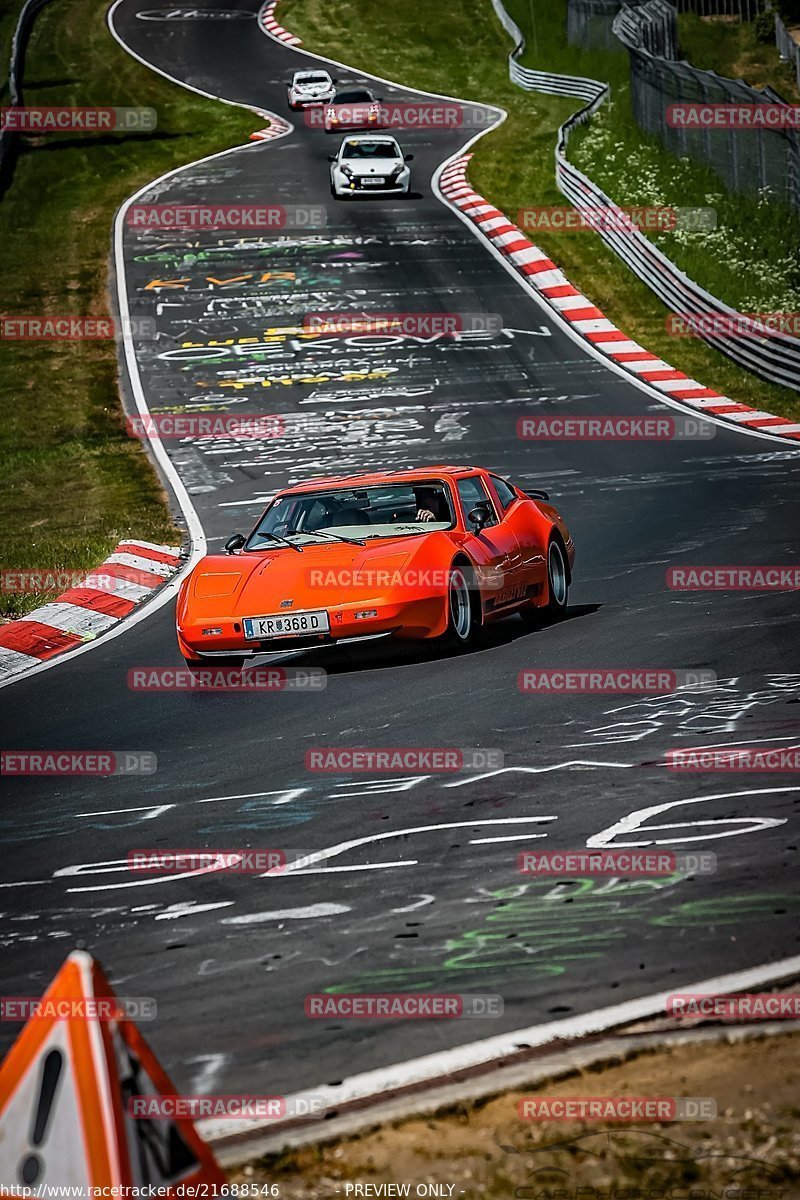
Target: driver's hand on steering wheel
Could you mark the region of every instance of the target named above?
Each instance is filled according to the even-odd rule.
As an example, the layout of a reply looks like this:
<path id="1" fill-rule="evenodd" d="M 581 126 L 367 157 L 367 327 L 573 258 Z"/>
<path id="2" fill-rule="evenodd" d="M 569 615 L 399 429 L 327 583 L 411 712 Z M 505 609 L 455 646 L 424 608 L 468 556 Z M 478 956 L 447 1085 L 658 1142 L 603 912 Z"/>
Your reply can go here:
<path id="1" fill-rule="evenodd" d="M 424 522 L 437 520 L 434 514 L 431 510 L 425 508 L 421 508 L 417 510 L 415 520 Z"/>

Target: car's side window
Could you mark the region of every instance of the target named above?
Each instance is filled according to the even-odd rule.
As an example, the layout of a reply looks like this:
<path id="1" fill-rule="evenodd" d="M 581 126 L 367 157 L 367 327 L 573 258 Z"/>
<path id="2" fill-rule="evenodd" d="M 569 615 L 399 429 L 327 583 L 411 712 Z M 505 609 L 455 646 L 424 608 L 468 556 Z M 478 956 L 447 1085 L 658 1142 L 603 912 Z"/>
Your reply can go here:
<path id="1" fill-rule="evenodd" d="M 517 497 L 517 495 L 507 482 L 493 474 L 490 477 L 502 509 L 505 511 Z"/>
<path id="2" fill-rule="evenodd" d="M 480 477 L 474 476 L 459 479 L 457 483 L 459 495 L 463 508 L 466 521 L 469 527 L 468 513 L 479 504 L 487 504 L 490 517 L 486 524 L 489 526 L 497 524 L 497 516 L 494 505 Z"/>

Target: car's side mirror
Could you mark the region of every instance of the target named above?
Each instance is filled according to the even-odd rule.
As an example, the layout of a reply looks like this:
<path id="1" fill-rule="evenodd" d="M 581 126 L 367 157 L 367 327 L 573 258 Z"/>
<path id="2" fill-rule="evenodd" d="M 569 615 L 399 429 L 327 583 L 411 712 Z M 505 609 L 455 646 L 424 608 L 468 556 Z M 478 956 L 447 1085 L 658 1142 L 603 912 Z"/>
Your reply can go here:
<path id="1" fill-rule="evenodd" d="M 413 160 L 415 154 L 411 153 L 409 154 L 404 154 L 404 161 L 409 161 Z"/>
<path id="2" fill-rule="evenodd" d="M 487 502 L 483 501 L 478 503 L 468 514 L 468 520 L 473 525 L 475 532 L 480 533 L 483 528 L 487 525 L 490 519 L 490 510 Z"/>
<path id="3" fill-rule="evenodd" d="M 336 155 L 331 155 L 327 156 L 329 162 L 335 162 L 337 157 Z"/>
<path id="4" fill-rule="evenodd" d="M 232 554 L 236 551 L 241 549 L 245 544 L 246 540 L 245 536 L 240 533 L 234 533 L 225 544 L 225 550 L 228 554 Z"/>

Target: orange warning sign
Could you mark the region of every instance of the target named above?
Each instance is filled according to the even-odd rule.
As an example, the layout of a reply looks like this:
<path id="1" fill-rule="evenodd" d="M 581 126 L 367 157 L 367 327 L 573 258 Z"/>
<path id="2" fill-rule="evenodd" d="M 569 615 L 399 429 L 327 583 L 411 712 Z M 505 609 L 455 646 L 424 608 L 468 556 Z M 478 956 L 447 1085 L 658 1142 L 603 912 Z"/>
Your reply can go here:
<path id="1" fill-rule="evenodd" d="M 23 1190 L 67 1185 L 87 1187 L 152 1184 L 164 1187 L 180 1183 L 225 1183 L 227 1179 L 190 1121 L 179 1118 L 135 1119 L 129 1115 L 129 1100 L 138 1096 L 176 1095 L 176 1090 L 134 1024 L 121 1015 L 104 1020 L 93 1014 L 97 1006 L 86 1002 L 87 1016 L 81 1019 L 62 1019 L 52 1013 L 60 1007 L 52 1004 L 28 1021 L 0 1067 L 0 1195 L 31 1195 Z M 71 953 L 45 994 L 44 1000 L 90 1002 L 99 998 L 114 999 L 114 993 L 100 966 L 85 951 Z"/>

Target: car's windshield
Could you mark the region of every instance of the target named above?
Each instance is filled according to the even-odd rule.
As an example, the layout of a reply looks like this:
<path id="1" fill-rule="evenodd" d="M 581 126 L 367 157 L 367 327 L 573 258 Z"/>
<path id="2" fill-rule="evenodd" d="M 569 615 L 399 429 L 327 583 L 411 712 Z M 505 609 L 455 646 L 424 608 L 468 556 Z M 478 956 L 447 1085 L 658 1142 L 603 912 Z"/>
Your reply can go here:
<path id="1" fill-rule="evenodd" d="M 327 84 L 330 82 L 328 76 L 319 74 L 315 75 L 298 76 L 295 82 L 302 84 Z"/>
<path id="2" fill-rule="evenodd" d="M 358 141 L 353 140 L 346 143 L 342 151 L 342 158 L 351 159 L 398 158 L 400 154 L 399 148 L 395 142 L 389 140 L 376 142 Z"/>
<path id="3" fill-rule="evenodd" d="M 357 90 L 359 91 L 342 92 L 335 94 L 334 101 L 338 103 L 372 102 L 373 97 L 369 91 L 365 90 Z"/>
<path id="4" fill-rule="evenodd" d="M 446 486 L 438 481 L 411 480 L 357 488 L 345 488 L 277 497 L 246 542 L 246 550 L 262 549 L 276 545 L 270 534 L 303 544 L 330 541 L 330 534 L 367 540 L 411 535 L 452 528 L 454 523 L 452 506 Z M 317 531 L 324 536 L 316 537 Z"/>

